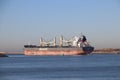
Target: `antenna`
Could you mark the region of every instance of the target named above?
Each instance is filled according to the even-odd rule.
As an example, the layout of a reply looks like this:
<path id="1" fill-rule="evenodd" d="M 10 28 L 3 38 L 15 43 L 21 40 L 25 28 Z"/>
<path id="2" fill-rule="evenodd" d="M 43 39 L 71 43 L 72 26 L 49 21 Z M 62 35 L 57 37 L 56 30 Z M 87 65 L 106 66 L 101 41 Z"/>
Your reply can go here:
<path id="1" fill-rule="evenodd" d="M 83 36 L 82 31 L 80 35 L 82 37 Z"/>

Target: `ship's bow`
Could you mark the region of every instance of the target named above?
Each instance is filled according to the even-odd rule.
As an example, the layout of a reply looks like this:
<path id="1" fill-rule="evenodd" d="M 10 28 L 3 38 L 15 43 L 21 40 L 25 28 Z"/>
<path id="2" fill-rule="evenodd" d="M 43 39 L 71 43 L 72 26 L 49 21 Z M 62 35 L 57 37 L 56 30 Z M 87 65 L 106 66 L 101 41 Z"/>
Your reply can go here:
<path id="1" fill-rule="evenodd" d="M 94 47 L 90 46 L 86 47 L 84 47 L 82 48 L 85 54 L 89 54 L 93 52 L 94 51 Z"/>

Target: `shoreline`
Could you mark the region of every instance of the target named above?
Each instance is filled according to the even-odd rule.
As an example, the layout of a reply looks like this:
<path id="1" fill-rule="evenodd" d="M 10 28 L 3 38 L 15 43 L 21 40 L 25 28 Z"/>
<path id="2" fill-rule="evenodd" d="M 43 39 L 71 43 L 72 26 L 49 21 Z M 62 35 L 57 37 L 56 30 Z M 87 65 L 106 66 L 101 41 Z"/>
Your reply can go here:
<path id="1" fill-rule="evenodd" d="M 0 52 L 0 54 L 24 54 L 24 52 Z"/>
<path id="2" fill-rule="evenodd" d="M 6 54 L 0 53 L 0 57 L 8 57 Z"/>
<path id="3" fill-rule="evenodd" d="M 120 54 L 120 49 L 118 48 L 113 49 L 115 48 L 105 48 L 103 49 L 97 49 L 92 52 L 94 54 Z M 24 54 L 24 52 L 2 52 L 1 50 L 0 54 L 6 54 L 4 55 L 9 54 Z"/>
<path id="4" fill-rule="evenodd" d="M 93 54 L 120 54 L 120 53 L 114 52 L 93 52 Z"/>

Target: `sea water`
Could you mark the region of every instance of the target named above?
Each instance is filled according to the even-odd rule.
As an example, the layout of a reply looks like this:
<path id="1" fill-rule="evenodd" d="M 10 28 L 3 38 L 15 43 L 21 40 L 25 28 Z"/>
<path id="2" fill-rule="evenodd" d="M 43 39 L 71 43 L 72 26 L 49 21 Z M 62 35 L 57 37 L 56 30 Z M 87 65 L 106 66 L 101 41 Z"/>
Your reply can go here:
<path id="1" fill-rule="evenodd" d="M 72 56 L 34 56 L 16 55 L 8 55 L 9 57 L 0 58 L 0 80 L 120 80 L 120 55 L 118 54 L 90 54 L 90 55 Z"/>

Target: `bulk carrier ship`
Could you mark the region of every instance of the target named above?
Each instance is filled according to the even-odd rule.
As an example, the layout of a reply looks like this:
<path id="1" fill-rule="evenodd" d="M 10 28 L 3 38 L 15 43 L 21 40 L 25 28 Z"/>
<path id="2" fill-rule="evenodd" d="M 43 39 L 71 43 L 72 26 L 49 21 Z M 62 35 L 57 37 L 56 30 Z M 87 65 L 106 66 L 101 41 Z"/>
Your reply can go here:
<path id="1" fill-rule="evenodd" d="M 90 54 L 94 49 L 95 48 L 91 46 L 87 41 L 86 37 L 83 35 L 79 37 L 78 36 L 74 36 L 71 40 L 65 40 L 62 35 L 60 38 L 58 46 L 57 44 L 56 37 L 52 40 L 54 41 L 49 42 L 45 42 L 42 37 L 41 39 L 40 37 L 40 44 L 39 46 L 35 45 L 24 45 L 24 54 L 27 55 L 81 55 Z"/>

